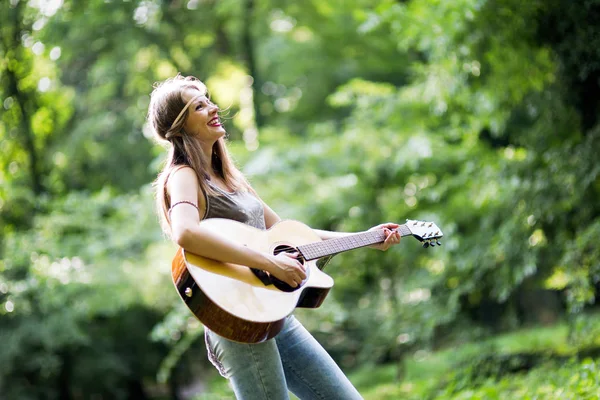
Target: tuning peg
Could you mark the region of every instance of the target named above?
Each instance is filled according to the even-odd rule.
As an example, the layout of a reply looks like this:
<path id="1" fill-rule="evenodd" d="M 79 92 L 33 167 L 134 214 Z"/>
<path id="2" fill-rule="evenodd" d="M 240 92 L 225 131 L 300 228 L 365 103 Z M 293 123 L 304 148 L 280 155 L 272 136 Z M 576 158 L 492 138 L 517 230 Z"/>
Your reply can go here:
<path id="1" fill-rule="evenodd" d="M 439 246 L 443 245 L 442 244 L 439 240 L 436 240 L 436 244 Z"/>
<path id="2" fill-rule="evenodd" d="M 428 248 L 430 244 L 429 243 L 428 241 L 424 241 L 422 245 L 424 249 L 425 248 Z"/>
<path id="3" fill-rule="evenodd" d="M 430 246 L 434 247 L 436 244 L 437 243 L 433 240 L 432 240 L 428 243 L 430 243 Z"/>

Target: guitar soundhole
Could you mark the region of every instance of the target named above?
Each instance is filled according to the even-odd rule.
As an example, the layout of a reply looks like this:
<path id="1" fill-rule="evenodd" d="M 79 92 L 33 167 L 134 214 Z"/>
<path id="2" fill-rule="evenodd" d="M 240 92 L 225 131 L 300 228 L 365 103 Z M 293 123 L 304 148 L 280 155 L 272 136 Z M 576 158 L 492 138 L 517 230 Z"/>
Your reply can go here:
<path id="1" fill-rule="evenodd" d="M 296 288 L 292 287 L 286 283 L 271 275 L 270 278 L 274 286 L 280 290 L 286 292 L 292 292 L 301 288 L 309 278 L 309 269 L 306 269 L 306 278 Z M 273 250 L 274 256 L 283 252 L 291 253 L 298 252 L 297 248 L 287 245 L 277 245 Z M 297 260 L 303 265 L 305 264 L 305 260 L 301 254 L 297 255 Z"/>

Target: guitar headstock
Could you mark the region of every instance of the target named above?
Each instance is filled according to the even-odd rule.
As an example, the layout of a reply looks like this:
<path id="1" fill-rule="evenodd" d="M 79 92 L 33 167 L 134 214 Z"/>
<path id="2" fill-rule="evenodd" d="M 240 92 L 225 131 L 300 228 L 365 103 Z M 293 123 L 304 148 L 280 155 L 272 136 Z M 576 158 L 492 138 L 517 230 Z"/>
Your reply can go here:
<path id="1" fill-rule="evenodd" d="M 441 242 L 439 240 L 443 235 L 442 231 L 436 224 L 432 222 L 413 220 L 408 220 L 407 218 L 405 225 L 410 231 L 413 236 L 417 239 L 423 243 L 423 247 L 426 248 L 430 246 L 441 246 Z"/>

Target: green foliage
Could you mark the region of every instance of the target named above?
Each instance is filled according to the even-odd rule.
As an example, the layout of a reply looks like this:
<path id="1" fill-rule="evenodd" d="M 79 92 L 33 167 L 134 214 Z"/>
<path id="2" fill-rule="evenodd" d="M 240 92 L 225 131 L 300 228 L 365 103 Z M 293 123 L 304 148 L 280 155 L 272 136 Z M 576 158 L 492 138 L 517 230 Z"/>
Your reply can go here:
<path id="1" fill-rule="evenodd" d="M 437 331 L 458 319 L 463 311 L 482 308 L 491 301 L 507 309 L 494 327 L 507 328 L 519 326 L 517 303 L 523 287 L 562 289 L 573 312 L 595 301 L 598 263 L 585 232 L 596 232 L 597 204 L 591 196 L 597 192 L 598 167 L 594 157 L 600 145 L 596 131 L 580 132 L 577 110 L 567 104 L 551 50 L 537 41 L 538 25 L 528 22 L 539 15 L 541 3 L 467 1 L 446 3 L 430 2 L 386 3 L 377 10 L 378 26 L 388 25 L 402 52 L 420 54 L 409 66 L 412 76 L 410 82 L 401 87 L 356 78 L 341 86 L 328 98 L 331 106 L 348 110 L 349 115 L 340 122 L 314 124 L 303 141 L 295 141 L 292 134 L 264 132 L 262 139 L 265 146 L 246 166 L 261 194 L 286 217 L 301 218 L 320 228 L 351 231 L 363 229 L 384 220 L 420 219 L 436 221 L 448 239 L 438 252 L 425 254 L 407 239 L 391 256 L 365 252 L 339 256 L 328 269 L 337 280 L 334 295 L 346 309 L 364 311 L 348 313 L 330 328 L 347 332 L 349 340 L 340 341 L 322 332 L 328 348 L 340 344 L 339 354 L 356 354 L 349 366 L 366 359 L 398 358 L 414 345 L 432 345 Z M 284 141 L 287 147 L 275 151 L 270 147 Z M 271 185 L 275 179 L 286 183 L 284 188 Z"/>
<path id="2" fill-rule="evenodd" d="M 438 351 L 412 354 L 404 363 L 404 374 L 398 377 L 398 365 L 387 364 L 383 366 L 363 368 L 349 375 L 366 399 L 376 399 L 380 400 L 401 398 L 412 399 L 537 399 L 574 398 L 593 399 L 597 397 L 598 363 L 595 358 L 574 355 L 586 353 L 584 347 L 573 347 L 569 343 L 567 326 L 562 324 L 556 327 L 529 329 L 488 338 L 478 342 L 467 343 Z M 598 326 L 598 317 L 589 315 L 585 317 L 590 325 Z M 523 351 L 530 352 L 527 356 Z"/>
<path id="3" fill-rule="evenodd" d="M 425 251 L 410 237 L 386 253 L 363 249 L 335 257 L 327 270 L 337 282 L 324 308 L 298 314 L 344 368 L 383 362 L 408 363 L 450 343 L 474 341 L 495 330 L 508 330 L 535 323 L 552 323 L 567 315 L 570 346 L 597 347 L 597 326 L 580 315 L 595 304 L 600 286 L 599 219 L 600 81 L 599 2 L 489 0 L 335 1 L 94 1 L 31 2 L 11 0 L 0 3 L 0 266 L 0 341 L 10 344 L 0 349 L 2 390 L 12 380 L 7 396 L 34 397 L 45 391 L 48 398 L 78 393 L 115 397 L 133 395 L 126 381 L 155 380 L 173 392 L 196 376 L 190 371 L 202 363 L 190 355 L 201 345 L 201 327 L 186 313 L 170 286 L 167 266 L 173 249 L 159 233 L 149 186 L 163 157 L 163 149 L 152 144 L 144 121 L 152 84 L 180 72 L 205 79 L 213 98 L 229 111 L 226 119 L 232 151 L 263 199 L 283 217 L 299 219 L 321 229 L 359 231 L 384 221 L 402 221 L 406 218 L 435 221 L 444 233 L 443 246 Z M 484 377 L 477 388 L 471 387 L 472 377 L 440 396 L 493 398 L 551 396 L 563 384 L 566 397 L 587 397 L 591 373 L 598 368 L 595 360 L 574 360 L 562 366 L 541 364 L 515 379 Z M 396 398 L 412 391 L 407 385 L 381 385 L 374 398 Z M 437 380 L 435 366 L 417 371 Z M 490 371 L 503 366 L 503 359 L 490 359 Z M 554 380 L 540 390 L 544 373 Z M 432 380 L 423 386 L 422 395 L 436 386 Z M 525 340 L 530 350 L 540 344 Z"/>
<path id="4" fill-rule="evenodd" d="M 558 398 L 581 399 L 591 400 L 597 398 L 598 372 L 598 362 L 591 359 L 586 359 L 581 361 L 574 360 L 559 364 L 550 363 L 523 374 L 507 376 L 499 380 L 491 379 L 486 380 L 479 387 L 464 386 L 451 391 L 431 392 L 431 383 L 423 382 L 417 383 L 383 384 L 362 392 L 366 400 L 390 400 L 399 398 L 413 399 L 460 400 L 483 399 L 487 400 L 514 399 L 533 399 L 552 400 Z"/>
<path id="5" fill-rule="evenodd" d="M 498 381 L 490 378 L 477 388 L 464 387 L 454 393 L 455 387 L 449 392 L 439 394 L 434 398 L 441 399 L 525 399 L 531 398 L 548 399 L 562 398 L 596 399 L 598 394 L 597 389 L 599 383 L 598 378 L 599 366 L 597 362 L 591 359 L 586 359 L 582 361 L 573 360 L 558 365 L 550 363 L 534 370 L 524 375 L 505 377 Z"/>
<path id="6" fill-rule="evenodd" d="M 5 366 L 0 374 L 0 389 L 9 398 L 64 397 L 68 391 L 89 395 L 102 394 L 115 398 L 130 396 L 135 387 L 142 387 L 142 380 L 153 376 L 165 352 L 164 346 L 149 341 L 148 333 L 158 322 L 164 311 L 168 282 L 161 266 L 167 260 L 145 258 L 146 250 L 159 236 L 148 191 L 139 195 L 117 196 L 106 190 L 95 195 L 72 193 L 63 199 L 46 205 L 51 211 L 35 218 L 31 229 L 25 232 L 7 233 L 4 238 L 4 256 L 0 263 L 0 316 L 2 320 L 0 362 Z M 38 382 L 32 386 L 26 382 Z"/>

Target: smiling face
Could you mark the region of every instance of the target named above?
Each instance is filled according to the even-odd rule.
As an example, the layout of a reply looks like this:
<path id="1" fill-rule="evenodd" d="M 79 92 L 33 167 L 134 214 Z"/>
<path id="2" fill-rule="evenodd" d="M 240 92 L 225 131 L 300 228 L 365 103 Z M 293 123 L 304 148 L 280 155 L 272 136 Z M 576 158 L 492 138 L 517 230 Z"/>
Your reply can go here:
<path id="1" fill-rule="evenodd" d="M 227 134 L 223 126 L 222 126 L 217 112 L 219 108 L 214 104 L 203 94 L 199 91 L 190 88 L 185 90 L 182 95 L 182 99 L 187 103 L 191 100 L 192 102 L 189 106 L 187 112 L 187 118 L 184 125 L 185 132 L 196 137 L 205 144 L 211 146 L 220 138 Z"/>

